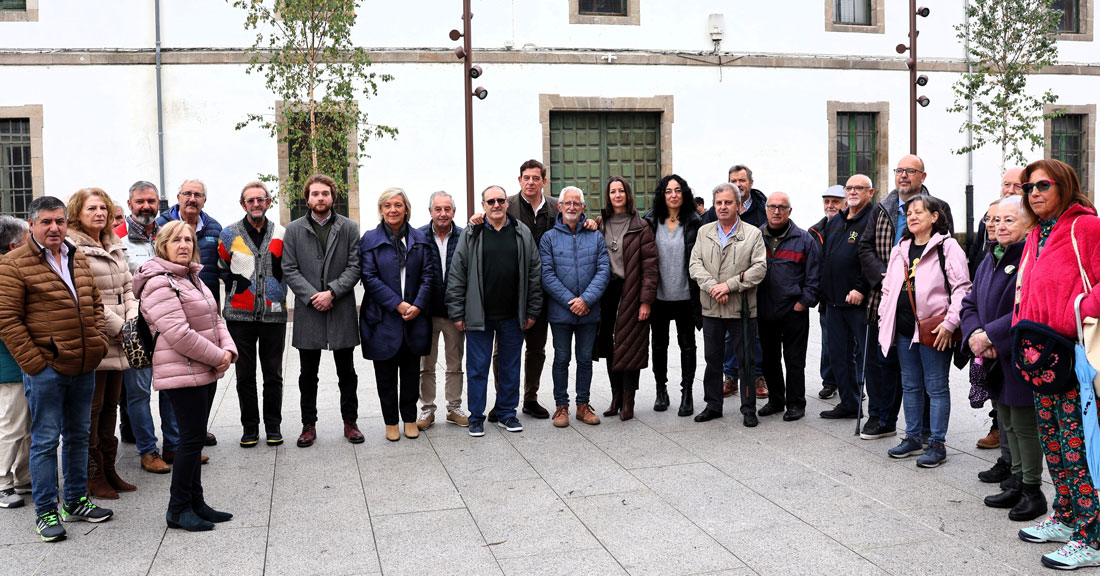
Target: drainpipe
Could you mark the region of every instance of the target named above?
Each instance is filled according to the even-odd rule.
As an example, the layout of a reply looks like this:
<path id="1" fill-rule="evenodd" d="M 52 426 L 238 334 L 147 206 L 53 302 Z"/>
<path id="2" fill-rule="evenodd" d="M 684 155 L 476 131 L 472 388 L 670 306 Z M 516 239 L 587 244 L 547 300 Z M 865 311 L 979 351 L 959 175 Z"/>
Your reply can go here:
<path id="1" fill-rule="evenodd" d="M 162 69 L 160 23 L 160 0 L 155 0 L 155 53 L 156 95 L 158 135 L 159 175 L 160 207 L 162 211 L 167 209 L 165 186 L 164 132 L 163 120 L 162 82 L 161 73 Z"/>
<path id="2" fill-rule="evenodd" d="M 971 149 L 967 154 L 968 178 L 965 190 L 966 204 L 966 238 L 968 250 L 975 240 L 981 241 L 985 239 L 974 239 L 974 194 L 973 173 L 974 153 Z M 972 62 L 969 47 L 969 19 L 968 14 L 971 0 L 964 0 L 964 16 L 966 24 L 965 55 L 968 74 L 972 73 Z M 971 99 L 968 103 L 967 113 L 968 117 L 967 144 L 968 149 L 973 145 L 973 131 L 971 127 L 973 120 L 973 102 Z"/>

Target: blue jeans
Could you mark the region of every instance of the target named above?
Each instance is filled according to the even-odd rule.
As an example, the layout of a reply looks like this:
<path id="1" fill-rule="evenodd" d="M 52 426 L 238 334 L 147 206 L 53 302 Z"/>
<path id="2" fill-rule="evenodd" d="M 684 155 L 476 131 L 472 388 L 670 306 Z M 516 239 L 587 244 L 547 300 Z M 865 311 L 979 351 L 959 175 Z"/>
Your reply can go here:
<path id="1" fill-rule="evenodd" d="M 896 340 L 898 357 L 902 376 L 903 400 L 907 436 L 917 439 L 921 438 L 922 417 L 925 407 L 925 393 L 929 399 L 930 442 L 943 444 L 946 436 L 950 412 L 949 371 L 953 354 L 950 349 L 943 351 L 917 344 L 910 348 L 911 339 L 899 336 Z"/>
<path id="2" fill-rule="evenodd" d="M 87 467 L 92 403 L 94 391 L 94 371 L 72 377 L 63 375 L 48 366 L 37 375 L 23 375 L 24 387 L 31 415 L 30 469 L 32 480 L 32 494 L 37 514 L 56 510 L 58 498 L 57 449 L 63 433 L 65 440 L 62 446 L 62 468 L 64 476 L 64 496 L 67 503 L 75 502 L 87 493 Z"/>
<path id="3" fill-rule="evenodd" d="M 466 330 L 467 349 L 466 353 L 467 393 L 471 424 L 485 421 L 484 413 L 487 399 L 487 381 L 493 355 L 493 341 L 497 339 L 499 385 L 495 405 L 496 414 L 500 421 L 516 416 L 516 409 L 519 399 L 520 360 L 524 334 L 516 317 L 501 320 L 486 320 L 486 328 L 482 330 Z"/>
<path id="4" fill-rule="evenodd" d="M 150 406 L 151 382 L 152 377 L 151 369 L 129 369 L 124 372 L 124 384 L 127 409 L 131 422 L 131 428 L 135 438 L 139 454 L 143 456 L 157 451 L 157 438 Z M 159 403 L 162 433 L 164 440 L 164 452 L 176 452 L 179 442 L 179 433 L 174 414 L 166 397 L 162 393 Z"/>
<path id="5" fill-rule="evenodd" d="M 738 380 L 740 363 L 738 360 L 738 355 L 740 351 L 735 345 L 731 336 L 727 334 L 725 341 L 725 359 L 723 365 L 723 371 L 724 375 Z M 746 378 L 745 380 L 751 382 L 757 377 L 763 377 L 763 352 L 758 332 L 753 344 L 753 364 L 752 369 L 753 375 L 752 379 Z"/>
<path id="6" fill-rule="evenodd" d="M 578 405 L 588 403 L 592 377 L 592 354 L 597 332 L 598 323 L 589 323 L 585 324 L 550 324 L 553 341 L 554 354 L 552 370 L 555 404 L 560 407 L 569 405 L 568 382 L 568 369 L 571 359 L 570 346 L 575 335 L 575 345 L 577 365 L 576 376 L 576 401 Z"/>

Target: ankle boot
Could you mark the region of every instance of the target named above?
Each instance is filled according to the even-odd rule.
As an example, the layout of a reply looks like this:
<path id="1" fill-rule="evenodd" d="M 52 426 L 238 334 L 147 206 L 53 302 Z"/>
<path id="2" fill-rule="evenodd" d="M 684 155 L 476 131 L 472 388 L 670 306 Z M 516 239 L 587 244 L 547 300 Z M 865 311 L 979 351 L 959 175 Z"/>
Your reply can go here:
<path id="1" fill-rule="evenodd" d="M 169 528 L 183 529 L 190 532 L 213 530 L 214 524 L 201 518 L 192 509 L 186 509 L 176 515 L 166 511 L 166 523 Z"/>
<path id="2" fill-rule="evenodd" d="M 88 474 L 87 487 L 89 492 L 97 499 L 118 499 L 119 496 L 116 490 L 108 483 L 100 462 L 102 456 L 98 451 L 89 454 L 88 463 Z"/>
<path id="3" fill-rule="evenodd" d="M 692 389 L 689 387 L 682 387 L 682 394 L 680 406 L 678 410 L 678 416 L 683 417 L 692 415 L 694 411 L 693 404 Z"/>
<path id="4" fill-rule="evenodd" d="M 621 387 L 612 387 L 612 401 L 610 407 L 602 413 L 606 417 L 618 414 L 621 406 L 622 405 L 623 391 Z"/>
<path id="5" fill-rule="evenodd" d="M 663 384 L 658 384 L 656 390 L 656 399 L 654 405 L 654 411 L 661 412 L 666 411 L 670 404 L 670 401 L 667 390 L 667 386 Z"/>
<path id="6" fill-rule="evenodd" d="M 1014 477 L 1014 480 L 1009 487 L 999 494 L 987 496 L 984 500 L 985 505 L 994 508 L 1011 508 L 1017 505 L 1020 501 L 1022 497 L 1022 491 L 1021 484 L 1018 477 Z"/>
<path id="7" fill-rule="evenodd" d="M 1031 484 L 1022 484 L 1022 497 L 1018 503 L 1010 510 L 1009 517 L 1011 521 L 1029 521 L 1046 514 L 1048 507 L 1046 498 L 1042 490 L 1041 484 L 1029 485 Z"/>
<path id="8" fill-rule="evenodd" d="M 626 421 L 632 419 L 634 415 L 634 409 L 636 390 L 634 389 L 623 389 L 622 408 L 619 416 L 622 421 Z"/>
<path id="9" fill-rule="evenodd" d="M 132 492 L 137 490 L 137 487 L 121 479 L 116 470 L 117 449 L 102 451 L 103 459 L 103 469 L 105 477 L 110 486 L 118 492 Z"/>
<path id="10" fill-rule="evenodd" d="M 231 513 L 214 510 L 214 509 L 204 502 L 200 502 L 200 503 L 192 505 L 192 509 L 197 516 L 202 519 L 212 523 L 218 523 L 228 521 L 234 517 Z"/>

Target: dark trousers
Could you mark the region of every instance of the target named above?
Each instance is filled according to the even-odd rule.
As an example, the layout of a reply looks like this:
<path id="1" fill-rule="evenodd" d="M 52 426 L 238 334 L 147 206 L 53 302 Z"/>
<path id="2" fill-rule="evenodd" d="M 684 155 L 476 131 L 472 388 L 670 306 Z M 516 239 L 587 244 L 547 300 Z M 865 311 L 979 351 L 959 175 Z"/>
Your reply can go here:
<path id="1" fill-rule="evenodd" d="M 204 502 L 203 490 L 201 482 L 201 451 L 205 442 L 210 412 L 217 388 L 217 382 L 208 385 L 171 389 L 165 391 L 176 417 L 180 433 L 180 442 L 172 467 L 172 478 L 170 491 L 169 512 L 175 515 Z"/>
<path id="2" fill-rule="evenodd" d="M 313 425 L 317 420 L 317 397 L 319 364 L 322 350 L 299 349 L 300 361 L 300 370 L 299 385 L 301 397 L 302 424 Z M 357 376 L 354 369 L 353 358 L 354 348 L 347 348 L 332 351 L 338 376 L 338 385 L 340 392 L 340 407 L 342 419 L 346 421 L 357 421 L 358 402 L 356 394 L 357 388 Z"/>
<path id="3" fill-rule="evenodd" d="M 694 318 L 691 301 L 668 301 L 656 300 L 652 307 L 652 312 L 650 317 L 652 338 L 652 358 L 653 372 L 657 386 L 665 386 L 668 380 L 667 375 L 670 334 L 670 323 L 675 323 L 681 362 L 681 388 L 689 390 L 693 387 L 696 370 L 696 351 Z"/>
<path id="4" fill-rule="evenodd" d="M 420 357 L 411 351 L 404 339 L 397 354 L 389 359 L 373 361 L 377 387 L 384 423 L 389 426 L 398 425 L 399 419 L 407 423 L 414 423 L 417 418 L 417 401 L 419 397 L 419 379 Z"/>
<path id="5" fill-rule="evenodd" d="M 832 371 L 840 398 L 838 406 L 841 410 L 854 414 L 862 405 L 856 380 L 858 376 L 855 371 L 851 371 L 848 360 L 857 349 L 868 350 L 865 375 L 877 370 L 877 343 L 867 339 L 868 325 L 865 318 L 865 309 L 861 307 L 840 307 L 829 305 L 828 312 L 828 335 L 827 342 Z"/>
<path id="6" fill-rule="evenodd" d="M 523 366 L 524 374 L 523 402 L 532 402 L 537 401 L 537 395 L 540 385 L 541 374 L 546 361 L 546 345 L 548 336 L 549 324 L 544 310 L 539 316 L 531 327 L 523 332 L 524 346 L 525 350 Z M 499 341 L 494 343 L 492 359 L 492 366 L 495 388 L 499 393 L 500 383 L 498 370 Z"/>
<path id="7" fill-rule="evenodd" d="M 790 310 L 783 316 L 764 320 L 760 324 L 760 338 L 763 349 L 763 370 L 769 393 L 769 403 L 777 408 L 805 408 L 805 369 L 809 330 L 809 310 L 798 311 Z M 787 370 L 784 377 L 784 364 Z"/>
<path id="8" fill-rule="evenodd" d="M 597 337 L 597 347 L 601 356 L 606 359 L 607 371 L 612 389 L 635 390 L 639 389 L 640 375 L 640 370 L 613 371 L 615 339 L 614 334 L 618 308 L 622 296 L 624 280 L 613 276 L 601 299 L 600 305 L 601 309 L 600 326 Z"/>
<path id="9" fill-rule="evenodd" d="M 283 387 L 282 363 L 285 344 L 286 323 L 227 322 L 227 327 L 238 351 L 238 359 L 235 365 L 236 385 L 240 405 L 242 426 L 247 430 L 257 430 L 260 420 L 257 396 L 256 363 L 258 346 L 260 367 L 263 378 L 263 422 L 270 432 L 280 428 Z"/>
<path id="10" fill-rule="evenodd" d="M 740 384 L 739 388 L 741 403 L 740 410 L 742 414 L 756 413 L 756 394 L 751 363 L 751 355 L 744 354 L 744 327 L 742 319 L 729 319 L 703 317 L 704 357 L 705 361 L 704 382 L 704 401 L 712 412 L 722 413 L 723 399 L 723 366 L 726 356 L 726 338 L 730 339 L 742 362 L 739 372 Z M 751 318 L 746 321 L 750 342 L 755 338 L 756 328 L 756 319 Z"/>

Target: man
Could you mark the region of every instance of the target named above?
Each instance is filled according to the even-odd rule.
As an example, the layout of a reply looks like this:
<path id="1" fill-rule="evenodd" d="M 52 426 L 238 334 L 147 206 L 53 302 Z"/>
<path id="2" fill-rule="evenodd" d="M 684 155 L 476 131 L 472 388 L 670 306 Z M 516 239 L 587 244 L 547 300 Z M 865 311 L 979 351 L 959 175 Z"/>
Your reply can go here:
<path id="1" fill-rule="evenodd" d="M 282 445 L 281 418 L 283 386 L 282 365 L 288 316 L 286 304 L 287 287 L 282 268 L 284 229 L 265 216 L 272 203 L 271 193 L 262 182 L 254 181 L 245 185 L 240 197 L 240 204 L 246 213 L 243 219 L 224 228 L 219 239 L 219 265 L 226 284 L 227 297 L 222 313 L 239 355 L 235 365 L 237 390 L 243 431 L 239 446 L 247 448 L 258 445 L 260 417 L 257 399 L 256 373 L 257 351 L 263 379 L 263 417 L 267 446 Z"/>
<path id="2" fill-rule="evenodd" d="M 769 196 L 765 207 L 768 221 L 760 227 L 767 254 L 767 271 L 759 293 L 760 338 L 764 354 L 763 368 L 769 391 L 769 402 L 758 411 L 761 417 L 786 411 L 783 418 L 786 422 L 803 418 L 805 409 L 805 365 L 809 331 L 809 309 L 817 304 L 820 276 L 821 248 L 819 242 L 790 219 L 792 211 L 788 194 L 776 192 Z"/>
<path id="3" fill-rule="evenodd" d="M 703 319 L 704 354 L 706 363 L 704 378 L 704 399 L 706 406 L 695 418 L 696 423 L 722 417 L 723 395 L 722 374 L 727 338 L 738 351 L 754 338 L 757 309 L 757 287 L 764 279 L 767 267 L 765 249 L 760 230 L 739 219 L 740 197 L 738 188 L 730 183 L 724 183 L 714 188 L 712 201 L 718 221 L 700 227 L 689 261 L 689 276 L 699 284 Z M 751 428 L 757 425 L 755 387 L 746 382 L 741 387 L 741 410 L 744 425 Z M 742 368 L 741 374 L 747 379 L 749 371 Z M 741 358 L 748 361 L 742 351 Z"/>
<path id="4" fill-rule="evenodd" d="M 556 226 L 544 234 L 539 248 L 542 267 L 542 282 L 546 298 L 547 316 L 553 337 L 554 356 L 553 365 L 554 396 L 556 408 L 553 418 L 554 427 L 567 427 L 569 422 L 568 369 L 574 336 L 576 343 L 576 419 L 590 425 L 597 425 L 601 422 L 588 403 L 592 376 L 592 354 L 600 319 L 599 302 L 610 280 L 610 261 L 602 233 L 584 228 L 585 204 L 582 190 L 571 185 L 562 189 L 559 199 L 560 214 Z"/>
<path id="5" fill-rule="evenodd" d="M 282 266 L 286 282 L 295 295 L 295 314 L 291 344 L 299 351 L 302 431 L 297 441 L 299 447 L 311 447 L 316 439 L 318 371 L 322 350 L 331 350 L 337 371 L 341 413 L 344 424 L 344 435 L 349 443 L 362 443 L 364 438 L 357 425 L 357 377 L 353 363 L 353 350 L 359 343 L 359 332 L 354 289 L 360 279 L 359 236 L 357 224 L 332 210 L 337 188 L 334 180 L 321 173 L 307 178 L 303 192 L 308 209 L 307 214 L 291 222 L 285 231 Z"/>
<path id="6" fill-rule="evenodd" d="M 694 199 L 696 214 L 702 216 L 706 213 L 705 200 L 701 197 L 695 197 Z"/>
<path id="7" fill-rule="evenodd" d="M 828 355 L 827 336 L 827 306 L 822 298 L 819 298 L 818 310 L 821 339 L 819 371 L 822 382 L 822 387 L 817 396 L 822 399 L 831 398 L 836 392 L 836 384 L 832 372 Z M 823 246 L 824 242 L 824 230 L 828 220 L 839 212 L 846 205 L 844 185 L 835 185 L 828 188 L 822 196 L 824 217 L 809 229 L 810 234 Z M 848 368 L 854 372 L 856 368 L 854 356 Z"/>
<path id="8" fill-rule="evenodd" d="M 44 542 L 62 540 L 67 533 L 58 520 L 100 522 L 110 519 L 114 512 L 97 506 L 87 498 L 88 437 L 94 388 L 94 370 L 106 354 L 108 345 L 103 307 L 92 271 L 84 255 L 65 239 L 67 229 L 66 206 L 57 198 L 45 196 L 34 199 L 28 207 L 31 240 L 7 254 L 0 262 L 0 336 L 23 372 L 23 382 L 31 416 L 30 468 L 33 500 L 36 508 L 36 531 Z M 63 434 L 62 466 L 64 477 L 63 505 L 58 518 L 58 474 L 57 449 Z"/>
<path id="9" fill-rule="evenodd" d="M 421 410 L 416 424 L 420 430 L 427 430 L 435 420 L 437 382 L 436 371 L 439 337 L 443 337 L 446 363 L 445 384 L 445 395 L 447 402 L 447 422 L 463 427 L 469 424 L 468 413 L 462 408 L 464 333 L 458 330 L 448 317 L 444 296 L 455 250 L 463 229 L 453 222 L 455 210 L 452 195 L 440 190 L 431 195 L 429 201 L 430 222 L 419 230 L 432 240 L 433 267 L 430 311 L 432 319 L 432 335 L 430 353 L 421 360 L 420 385 Z"/>
<path id="10" fill-rule="evenodd" d="M 115 205 L 112 228 L 119 226 L 124 224 L 125 219 L 125 215 L 124 210 L 121 205 Z"/>
<path id="11" fill-rule="evenodd" d="M 868 358 L 865 378 L 867 385 L 868 419 L 861 433 L 862 439 L 875 439 L 896 435 L 896 423 L 902 400 L 901 378 L 896 349 L 892 348 L 888 355 L 883 355 L 880 348 L 872 344 L 878 341 L 878 309 L 881 298 L 881 283 L 886 271 L 891 249 L 899 243 L 903 232 L 907 227 L 907 219 L 904 208 L 905 203 L 919 194 L 930 195 L 924 184 L 927 177 L 923 160 L 915 155 L 905 155 L 899 161 L 895 170 L 895 189 L 870 211 L 868 226 L 859 243 L 860 266 L 866 282 L 871 290 L 866 309 L 866 321 L 868 325 Z M 954 229 L 949 205 L 941 200 L 950 234 Z M 926 401 L 925 431 L 928 423 Z"/>
<path id="12" fill-rule="evenodd" d="M 125 414 L 138 449 L 142 468 L 150 473 L 165 474 L 172 470 L 157 448 L 157 440 L 150 404 L 152 375 L 151 368 L 125 370 L 124 375 L 125 408 L 120 407 L 120 413 Z M 158 228 L 157 217 L 159 202 L 159 194 L 155 186 L 147 181 L 137 181 L 129 189 L 128 205 L 130 213 L 122 225 L 114 229 L 126 249 L 127 264 L 132 274 L 147 261 L 155 257 L 154 243 Z M 170 403 L 165 395 L 161 392 L 159 402 L 164 454 L 175 453 L 179 445 L 179 429 Z M 141 294 L 134 294 L 140 300 Z"/>
<path id="13" fill-rule="evenodd" d="M 494 406 L 499 425 L 512 433 L 524 430 L 515 414 L 519 396 L 520 352 L 524 330 L 531 330 L 540 316 L 542 307 L 541 266 L 533 235 L 527 226 L 506 214 L 508 201 L 503 187 L 493 185 L 482 191 L 482 207 L 485 212 L 485 223 L 467 227 L 460 237 L 449 272 L 445 300 L 448 312 L 457 329 L 466 333 L 469 418 L 468 434 L 477 438 L 484 435 L 486 388 L 494 342 L 498 348 L 500 385 Z"/>
<path id="14" fill-rule="evenodd" d="M 988 251 L 991 242 L 987 240 L 987 231 L 986 220 L 990 215 L 988 210 L 986 214 L 980 222 L 973 241 L 969 247 L 967 256 L 969 265 L 970 276 L 973 277 L 978 267 Z M 1022 189 L 1021 175 L 1023 171 L 1023 167 L 1014 167 L 1007 170 L 1002 177 L 1000 197 L 1002 199 L 1014 195 L 1022 195 Z"/>
<path id="15" fill-rule="evenodd" d="M 869 287 L 867 280 L 860 271 L 859 243 L 870 218 L 869 206 L 875 193 L 871 181 L 866 175 L 856 174 L 849 178 L 845 186 L 847 208 L 829 219 L 825 228 L 822 271 L 821 286 L 822 298 L 827 305 L 828 331 L 826 340 L 832 371 L 841 400 L 834 408 L 819 413 L 822 419 L 856 418 L 862 402 L 856 382 L 858 375 L 847 360 L 860 350 L 867 351 L 867 346 L 874 347 L 873 341 L 868 338 L 864 307 Z M 866 371 L 872 371 L 878 365 L 873 352 L 866 352 Z"/>
<path id="16" fill-rule="evenodd" d="M 222 228 L 219 222 L 202 210 L 208 197 L 205 185 L 202 181 L 195 179 L 187 179 L 180 185 L 177 197 L 177 204 L 161 214 L 156 223 L 161 226 L 173 220 L 184 220 L 194 229 L 198 243 L 197 248 L 200 254 L 200 261 L 203 267 L 199 278 L 207 285 L 220 307 L 221 290 L 219 285 L 218 252 L 218 243 Z"/>
<path id="17" fill-rule="evenodd" d="M 31 491 L 31 483 L 29 462 L 30 442 L 30 413 L 23 385 L 23 375 L 17 363 L 5 345 L 0 340 L 0 508 L 21 508 L 25 503 L 21 495 Z M 29 227 L 26 221 L 7 215 L 0 215 L 0 258 L 25 243 L 29 235 Z"/>

